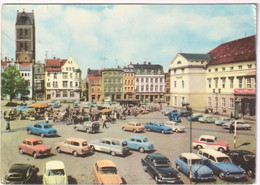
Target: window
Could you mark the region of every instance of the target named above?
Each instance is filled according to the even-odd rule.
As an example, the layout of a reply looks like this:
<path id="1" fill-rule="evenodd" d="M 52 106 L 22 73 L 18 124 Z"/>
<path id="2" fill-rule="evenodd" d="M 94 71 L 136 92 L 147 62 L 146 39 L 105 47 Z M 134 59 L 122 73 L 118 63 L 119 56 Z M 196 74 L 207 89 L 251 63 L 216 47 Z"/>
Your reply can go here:
<path id="1" fill-rule="evenodd" d="M 215 88 L 218 88 L 218 79 L 215 79 Z"/>
<path id="2" fill-rule="evenodd" d="M 163 82 L 163 78 L 160 78 L 160 82 L 162 83 Z"/>
<path id="3" fill-rule="evenodd" d="M 181 61 L 178 61 L 177 64 L 181 64 Z"/>
<path id="4" fill-rule="evenodd" d="M 233 71 L 234 67 L 230 67 L 230 71 Z"/>
<path id="5" fill-rule="evenodd" d="M 74 74 L 70 73 L 70 77 L 72 80 L 73 75 Z"/>
<path id="6" fill-rule="evenodd" d="M 150 85 L 150 91 L 153 91 L 153 85 Z"/>
<path id="7" fill-rule="evenodd" d="M 224 98 L 222 98 L 222 106 L 223 108 L 226 107 L 226 99 Z"/>
<path id="8" fill-rule="evenodd" d="M 242 82 L 242 78 L 238 78 L 239 88 L 242 88 L 242 84 L 243 86 Z"/>
<path id="9" fill-rule="evenodd" d="M 238 67 L 240 71 L 242 69 L 242 65 L 240 65 Z"/>
<path id="10" fill-rule="evenodd" d="M 144 91 L 144 86 L 142 85 L 141 87 L 141 91 Z"/>
<path id="11" fill-rule="evenodd" d="M 146 91 L 149 91 L 149 85 L 147 83 L 146 87 Z"/>
<path id="12" fill-rule="evenodd" d="M 68 73 L 63 73 L 63 79 L 67 79 L 68 77 Z"/>
<path id="13" fill-rule="evenodd" d="M 248 64 L 248 69 L 251 69 L 252 68 L 252 64 Z"/>
<path id="14" fill-rule="evenodd" d="M 139 86 L 136 86 L 136 91 L 139 91 Z"/>
<path id="15" fill-rule="evenodd" d="M 211 106 L 212 105 L 211 101 L 211 97 L 208 97 L 208 106 Z"/>
<path id="16" fill-rule="evenodd" d="M 155 85 L 155 90 L 157 93 L 158 89 L 158 85 Z"/>
<path id="17" fill-rule="evenodd" d="M 78 82 L 75 82 L 75 87 L 78 87 Z"/>
<path id="18" fill-rule="evenodd" d="M 125 80 L 125 84 L 127 84 L 127 80 Z"/>
<path id="19" fill-rule="evenodd" d="M 70 97 L 74 97 L 74 92 L 72 91 L 70 91 Z"/>
<path id="20" fill-rule="evenodd" d="M 223 78 L 222 79 L 222 88 L 225 88 L 225 80 L 227 79 Z"/>
<path id="21" fill-rule="evenodd" d="M 178 87 L 177 86 L 177 81 L 174 81 L 174 88 Z"/>
<path id="22" fill-rule="evenodd" d="M 235 99 L 231 98 L 229 100 L 229 108 L 234 108 L 234 100 Z"/>
<path id="23" fill-rule="evenodd" d="M 94 88 L 93 89 L 92 87 L 91 92 L 94 93 Z"/>
<path id="24" fill-rule="evenodd" d="M 176 74 L 176 68 L 174 71 L 174 74 Z"/>
<path id="25" fill-rule="evenodd" d="M 163 91 L 163 87 L 164 86 L 160 85 L 160 91 Z"/>
<path id="26" fill-rule="evenodd" d="M 230 78 L 230 88 L 233 88 L 233 84 L 234 80 L 233 78 Z"/>
<path id="27" fill-rule="evenodd" d="M 209 87 L 210 89 L 211 87 L 211 79 L 208 79 Z"/>
<path id="28" fill-rule="evenodd" d="M 56 97 L 61 97 L 61 92 L 60 91 L 56 91 Z"/>
<path id="29" fill-rule="evenodd" d="M 149 81 L 149 78 L 146 78 L 146 83 L 150 82 Z"/>
<path id="30" fill-rule="evenodd" d="M 175 96 L 174 101 L 174 105 L 177 105 L 178 101 L 177 103 L 177 96 Z"/>
<path id="31" fill-rule="evenodd" d="M 153 83 L 153 78 L 152 79 L 151 77 L 150 82 Z"/>
<path id="32" fill-rule="evenodd" d="M 182 88 L 184 88 L 184 80 L 182 80 Z"/>
<path id="33" fill-rule="evenodd" d="M 184 73 L 184 69 L 182 69 L 182 75 Z"/>
<path id="34" fill-rule="evenodd" d="M 158 78 L 155 78 L 155 83 L 158 83 Z"/>
<path id="35" fill-rule="evenodd" d="M 208 69 L 208 72 L 211 72 L 211 69 Z"/>
<path id="36" fill-rule="evenodd" d="M 215 106 L 218 107 L 218 97 L 215 97 Z"/>
<path id="37" fill-rule="evenodd" d="M 139 78 L 136 78 L 136 82 L 139 83 Z"/>
<path id="38" fill-rule="evenodd" d="M 23 29 L 21 27 L 20 31 L 20 35 L 23 35 Z"/>
<path id="39" fill-rule="evenodd" d="M 47 85 L 47 87 L 50 87 L 50 82 L 48 82 Z"/>
<path id="40" fill-rule="evenodd" d="M 251 78 L 247 78 L 247 88 L 251 88 Z"/>
<path id="41" fill-rule="evenodd" d="M 215 68 L 215 72 L 218 72 L 218 68 Z"/>
<path id="42" fill-rule="evenodd" d="M 73 82 L 71 81 L 70 83 L 70 87 L 73 87 Z"/>
<path id="43" fill-rule="evenodd" d="M 225 71 L 225 67 L 222 67 L 222 71 Z"/>
<path id="44" fill-rule="evenodd" d="M 63 97 L 68 97 L 67 91 L 63 91 Z"/>
<path id="45" fill-rule="evenodd" d="M 58 82 L 57 81 L 53 81 L 53 87 L 56 88 L 58 87 Z"/>
<path id="46" fill-rule="evenodd" d="M 144 80 L 145 79 L 141 78 L 141 82 L 144 82 Z"/>
<path id="47" fill-rule="evenodd" d="M 54 79 L 57 79 L 57 73 L 54 73 Z"/>
<path id="48" fill-rule="evenodd" d="M 68 81 L 63 81 L 63 87 L 68 87 Z M 64 97 L 64 96 L 63 95 L 63 97 Z"/>

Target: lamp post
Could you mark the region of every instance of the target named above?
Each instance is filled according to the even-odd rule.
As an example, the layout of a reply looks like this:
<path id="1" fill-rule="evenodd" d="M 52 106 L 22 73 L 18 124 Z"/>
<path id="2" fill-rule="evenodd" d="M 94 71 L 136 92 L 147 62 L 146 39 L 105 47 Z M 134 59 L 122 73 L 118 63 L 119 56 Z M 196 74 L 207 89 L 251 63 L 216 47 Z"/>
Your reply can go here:
<path id="1" fill-rule="evenodd" d="M 219 89 L 221 88 L 217 89 L 218 91 L 217 93 L 215 88 L 214 90 L 213 88 L 213 92 L 216 96 L 215 100 L 216 105 L 216 112 L 218 112 L 218 103 L 217 102 L 219 101 L 216 101 L 217 99 L 217 95 L 221 93 L 221 89 Z"/>
<path id="2" fill-rule="evenodd" d="M 235 121 L 236 119 L 237 121 L 239 117 L 239 102 L 238 98 L 235 98 L 234 114 Z M 236 131 L 237 129 L 236 128 L 237 124 L 236 126 L 236 121 L 235 122 L 234 128 L 235 126 L 234 131 L 234 150 L 236 147 Z"/>

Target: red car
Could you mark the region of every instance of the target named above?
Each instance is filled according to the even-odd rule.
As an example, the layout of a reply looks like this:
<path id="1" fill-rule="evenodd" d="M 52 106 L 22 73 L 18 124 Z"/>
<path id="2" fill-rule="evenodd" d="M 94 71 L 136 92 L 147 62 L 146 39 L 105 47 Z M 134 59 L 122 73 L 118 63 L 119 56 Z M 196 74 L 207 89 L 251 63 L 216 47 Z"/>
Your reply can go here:
<path id="1" fill-rule="evenodd" d="M 18 149 L 20 154 L 26 153 L 31 155 L 35 158 L 42 156 L 48 155 L 50 153 L 51 149 L 51 147 L 47 145 L 43 144 L 42 140 L 37 138 L 25 138 L 22 143 L 18 145 Z"/>

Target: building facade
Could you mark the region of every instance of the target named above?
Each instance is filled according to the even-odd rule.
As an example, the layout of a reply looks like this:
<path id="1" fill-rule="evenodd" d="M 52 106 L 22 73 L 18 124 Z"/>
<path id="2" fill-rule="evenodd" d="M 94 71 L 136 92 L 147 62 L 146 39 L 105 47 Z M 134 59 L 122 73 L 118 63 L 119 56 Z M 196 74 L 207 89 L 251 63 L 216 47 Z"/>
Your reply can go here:
<path id="1" fill-rule="evenodd" d="M 34 12 L 24 12 L 26 11 L 21 12 L 17 11 L 16 26 L 16 62 L 20 63 L 27 62 L 31 63 L 35 63 L 35 27 Z"/>
<path id="2" fill-rule="evenodd" d="M 135 80 L 136 99 L 140 100 L 142 103 L 157 102 L 164 102 L 164 90 L 165 92 L 164 74 L 163 67 L 160 65 L 148 63 L 144 62 L 143 64 L 134 64 L 135 78 L 136 82 Z"/>
<path id="3" fill-rule="evenodd" d="M 81 88 L 81 70 L 73 58 L 74 57 L 69 57 L 67 60 L 65 59 L 56 58 L 52 59 L 48 59 L 46 60 L 45 69 L 45 92 L 46 100 L 59 100 L 69 102 L 78 101 L 80 100 Z"/>
<path id="4" fill-rule="evenodd" d="M 133 65 L 130 62 L 130 65 L 126 66 L 123 68 L 124 74 L 124 87 L 123 85 L 124 93 L 124 97 L 122 98 L 127 99 L 135 99 L 135 73 Z"/>
<path id="5" fill-rule="evenodd" d="M 169 104 L 170 102 L 170 69 L 168 72 L 164 74 L 165 88 L 165 103 Z"/>
<path id="6" fill-rule="evenodd" d="M 102 86 L 102 70 L 92 70 L 89 68 L 87 72 L 88 78 L 88 93 L 89 101 L 94 102 L 102 101 L 103 97 L 102 91 L 103 93 Z"/>
<path id="7" fill-rule="evenodd" d="M 210 54 L 198 54 L 182 53 L 178 53 L 170 65 L 171 81 L 170 87 L 171 95 L 171 100 L 170 105 L 176 107 L 182 107 L 182 102 L 189 102 L 191 107 L 195 109 L 205 109 L 206 101 L 206 66 L 210 60 Z"/>
<path id="8" fill-rule="evenodd" d="M 87 101 L 88 95 L 88 87 L 87 78 L 83 78 L 85 79 L 82 79 L 81 88 L 81 99 L 85 101 Z"/>
<path id="9" fill-rule="evenodd" d="M 104 101 L 115 101 L 118 99 L 122 99 L 124 95 L 123 88 L 123 78 L 124 74 L 123 70 L 119 67 L 117 68 L 106 68 L 103 70 L 102 71 L 102 77 L 103 89 L 102 87 L 103 97 Z"/>
<path id="10" fill-rule="evenodd" d="M 45 82 L 45 75 L 44 64 L 39 62 L 38 62 L 34 64 L 34 93 L 33 91 L 34 95 L 35 96 L 33 96 L 35 100 L 44 100 L 45 98 L 45 87 L 44 89 L 45 85 L 44 86 Z"/>

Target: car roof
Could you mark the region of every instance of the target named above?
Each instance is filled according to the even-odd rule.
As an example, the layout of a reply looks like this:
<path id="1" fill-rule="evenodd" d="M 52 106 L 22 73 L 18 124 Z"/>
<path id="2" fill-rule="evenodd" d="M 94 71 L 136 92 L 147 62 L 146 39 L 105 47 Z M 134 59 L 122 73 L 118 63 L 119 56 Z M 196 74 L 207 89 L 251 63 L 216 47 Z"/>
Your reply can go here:
<path id="1" fill-rule="evenodd" d="M 115 163 L 110 160 L 100 160 L 96 162 L 97 164 L 100 168 L 105 167 L 109 167 L 107 166 L 111 167 L 115 167 L 116 169 L 116 165 L 114 164 Z"/>
<path id="2" fill-rule="evenodd" d="M 221 152 L 211 149 L 202 149 L 198 150 L 209 154 L 215 157 L 227 157 L 227 155 Z"/>
<path id="3" fill-rule="evenodd" d="M 133 124 L 137 124 L 141 122 L 129 122 L 128 124 L 132 123 Z"/>
<path id="4" fill-rule="evenodd" d="M 163 124 L 162 122 L 151 121 L 147 123 L 152 123 Z"/>
<path id="5" fill-rule="evenodd" d="M 143 139 L 147 138 L 147 137 L 140 135 L 136 135 L 134 136 L 129 137 L 132 138 Z"/>
<path id="6" fill-rule="evenodd" d="M 255 153 L 245 150 L 233 150 L 229 152 L 237 152 L 243 154 L 255 155 Z"/>
<path id="7" fill-rule="evenodd" d="M 201 159 L 199 156 L 193 153 L 183 153 L 180 155 L 188 159 Z"/>
<path id="8" fill-rule="evenodd" d="M 38 122 L 40 123 L 36 123 L 36 125 L 51 125 L 45 122 Z"/>
<path id="9" fill-rule="evenodd" d="M 205 138 L 215 139 L 216 137 L 215 136 L 207 135 L 201 135 L 200 138 L 204 137 Z"/>
<path id="10" fill-rule="evenodd" d="M 56 169 L 65 169 L 65 166 L 63 162 L 58 160 L 53 160 L 55 161 L 50 161 L 46 162 L 45 166 L 47 170 Z"/>
<path id="11" fill-rule="evenodd" d="M 65 139 L 68 141 L 75 141 L 82 142 L 87 141 L 87 140 L 79 138 L 73 137 Z"/>
<path id="12" fill-rule="evenodd" d="M 148 154 L 151 158 L 157 161 L 164 160 L 166 159 L 169 160 L 168 158 L 160 153 L 150 153 L 152 154 Z"/>
<path id="13" fill-rule="evenodd" d="M 24 140 L 32 142 L 37 141 L 43 141 L 41 139 L 37 138 L 28 138 L 24 139 Z"/>
<path id="14" fill-rule="evenodd" d="M 101 139 L 102 140 L 113 140 L 123 142 L 124 140 L 110 137 L 106 137 Z"/>
<path id="15" fill-rule="evenodd" d="M 19 163 L 21 164 L 13 164 L 9 169 L 9 173 L 23 173 L 27 171 L 27 169 L 32 165 L 28 164 L 23 164 Z"/>

